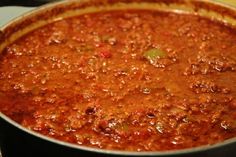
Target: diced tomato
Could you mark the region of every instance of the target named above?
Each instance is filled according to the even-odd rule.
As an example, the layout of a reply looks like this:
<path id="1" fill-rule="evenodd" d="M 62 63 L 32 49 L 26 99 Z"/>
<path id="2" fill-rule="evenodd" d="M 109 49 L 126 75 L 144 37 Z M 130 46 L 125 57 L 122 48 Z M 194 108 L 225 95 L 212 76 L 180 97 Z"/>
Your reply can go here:
<path id="1" fill-rule="evenodd" d="M 100 57 L 103 58 L 111 58 L 112 56 L 111 52 L 109 51 L 100 51 L 99 54 Z"/>

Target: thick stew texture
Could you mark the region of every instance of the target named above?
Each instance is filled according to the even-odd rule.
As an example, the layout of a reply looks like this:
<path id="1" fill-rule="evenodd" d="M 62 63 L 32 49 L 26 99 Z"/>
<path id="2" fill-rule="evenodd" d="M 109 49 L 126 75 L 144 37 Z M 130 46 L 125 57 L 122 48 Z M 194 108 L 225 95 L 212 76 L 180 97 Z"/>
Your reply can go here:
<path id="1" fill-rule="evenodd" d="M 81 145 L 105 149 L 136 151 L 157 151 L 183 149 L 204 145 L 211 145 L 236 136 L 236 29 L 223 23 L 201 17 L 197 15 L 149 10 L 117 10 L 86 14 L 54 22 L 38 29 L 24 36 L 5 48 L 0 57 L 0 111 L 27 128 L 53 138 Z"/>

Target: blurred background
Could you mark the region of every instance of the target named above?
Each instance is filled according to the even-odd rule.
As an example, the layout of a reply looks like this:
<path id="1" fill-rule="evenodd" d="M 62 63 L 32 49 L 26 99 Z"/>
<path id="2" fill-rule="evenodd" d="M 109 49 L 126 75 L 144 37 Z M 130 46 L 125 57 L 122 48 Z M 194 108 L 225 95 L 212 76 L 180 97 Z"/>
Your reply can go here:
<path id="1" fill-rule="evenodd" d="M 0 0 L 0 6 L 10 6 L 8 5 L 15 6 L 19 5 L 24 6 L 38 6 L 46 3 L 56 1 L 60 1 L 58 0 Z"/>
<path id="2" fill-rule="evenodd" d="M 27 6 L 38 6 L 49 2 L 56 1 L 60 1 L 58 0 L 0 0 L 0 6 L 7 6 L 12 5 L 12 6 L 16 5 Z M 236 0 L 212 0 L 213 1 L 218 1 L 234 5 L 236 6 Z M 210 1 L 212 1 L 210 0 L 208 0 Z"/>

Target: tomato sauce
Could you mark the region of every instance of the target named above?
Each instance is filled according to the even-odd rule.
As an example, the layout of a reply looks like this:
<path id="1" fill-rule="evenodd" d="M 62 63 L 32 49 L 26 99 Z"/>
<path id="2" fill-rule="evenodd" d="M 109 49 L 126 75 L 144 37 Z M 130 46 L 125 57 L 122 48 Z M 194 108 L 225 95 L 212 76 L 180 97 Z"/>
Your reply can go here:
<path id="1" fill-rule="evenodd" d="M 236 136 L 236 30 L 226 24 L 201 17 L 197 15 L 149 10 L 118 10 L 86 14 L 54 22 L 29 33 L 5 48 L 0 58 L 0 111 L 27 128 L 53 138 L 77 144 L 104 149 L 136 151 L 160 151 L 181 149 L 214 144 Z"/>

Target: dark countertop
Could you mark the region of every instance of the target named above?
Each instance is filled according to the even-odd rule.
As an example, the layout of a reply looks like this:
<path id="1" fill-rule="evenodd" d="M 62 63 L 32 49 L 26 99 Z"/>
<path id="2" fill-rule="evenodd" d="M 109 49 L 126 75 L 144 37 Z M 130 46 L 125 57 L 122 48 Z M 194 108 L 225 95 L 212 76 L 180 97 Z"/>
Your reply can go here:
<path id="1" fill-rule="evenodd" d="M 0 6 L 37 6 L 42 5 L 49 2 L 56 1 L 58 0 L 0 0 Z"/>

